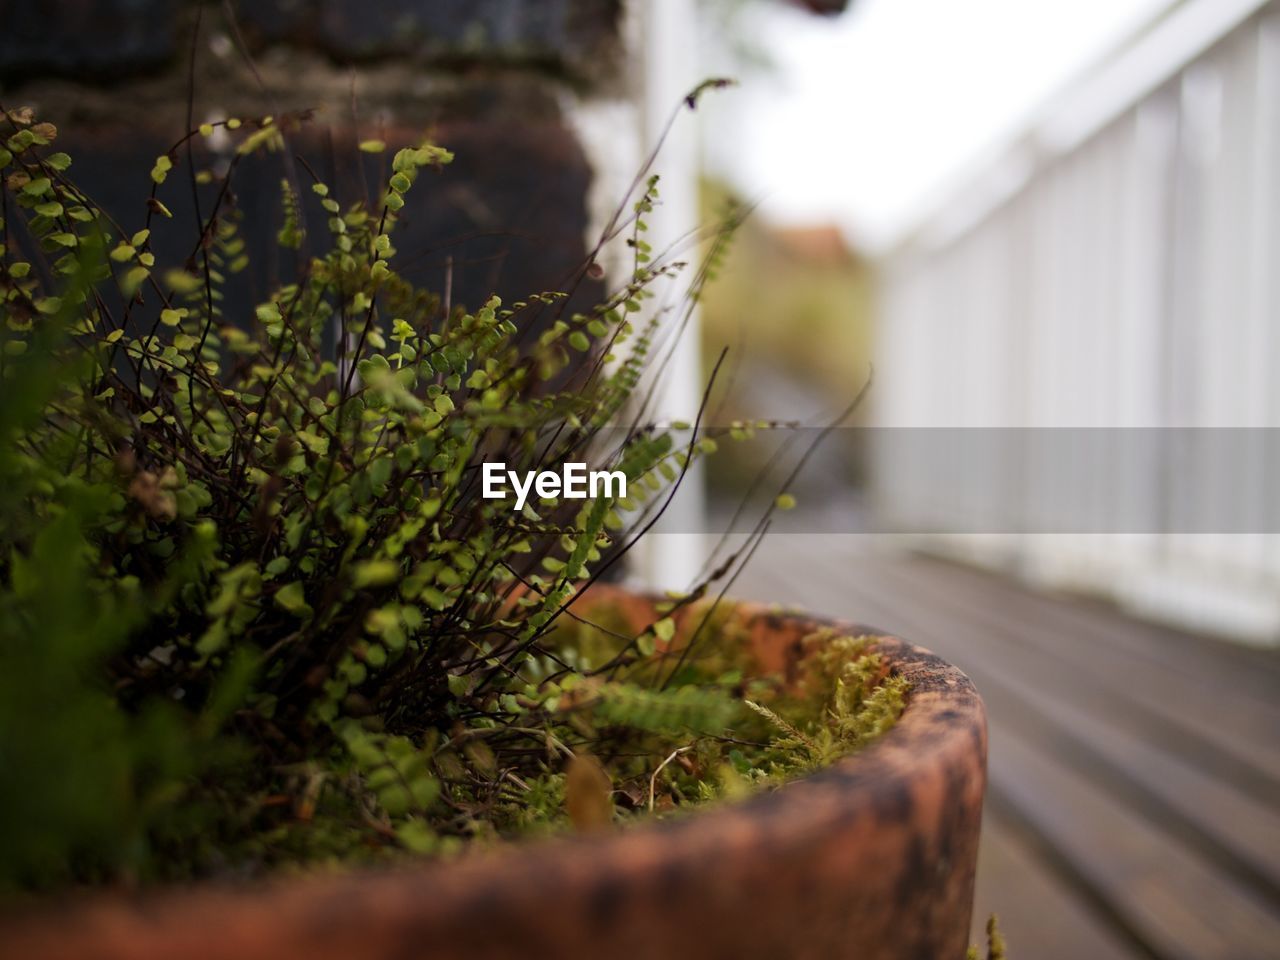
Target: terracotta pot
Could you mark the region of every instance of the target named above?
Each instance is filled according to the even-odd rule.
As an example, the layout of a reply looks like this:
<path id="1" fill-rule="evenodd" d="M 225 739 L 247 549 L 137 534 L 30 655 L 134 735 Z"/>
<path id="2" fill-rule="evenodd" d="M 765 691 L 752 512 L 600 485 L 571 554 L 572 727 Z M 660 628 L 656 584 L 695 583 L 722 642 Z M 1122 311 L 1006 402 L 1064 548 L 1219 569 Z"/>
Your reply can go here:
<path id="1" fill-rule="evenodd" d="M 347 874 L 279 879 L 251 888 L 213 886 L 128 898 L 108 894 L 0 920 L 0 956 L 19 958 L 175 960 L 391 960 L 507 957 L 588 958 L 832 958 L 961 960 L 968 936 L 985 774 L 986 738 L 984 706 L 968 678 L 932 653 L 886 635 L 877 642 L 889 665 L 912 682 L 906 709 L 896 726 L 874 745 L 818 774 L 738 803 L 613 834 L 537 842 L 450 862 Z M 823 624 L 865 634 L 874 630 L 744 606 L 740 609 L 758 654 L 773 668 L 793 662 L 803 636 Z M 636 623 L 654 619 L 649 600 L 609 588 L 595 588 L 575 608 L 582 613 L 599 602 L 619 607 Z"/>

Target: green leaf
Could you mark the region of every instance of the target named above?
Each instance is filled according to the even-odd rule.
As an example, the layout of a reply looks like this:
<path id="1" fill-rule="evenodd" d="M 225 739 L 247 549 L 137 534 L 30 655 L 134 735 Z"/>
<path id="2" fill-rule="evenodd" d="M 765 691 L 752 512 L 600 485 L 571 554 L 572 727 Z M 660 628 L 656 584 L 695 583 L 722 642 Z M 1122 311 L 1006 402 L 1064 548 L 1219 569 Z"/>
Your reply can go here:
<path id="1" fill-rule="evenodd" d="M 255 314 L 258 320 L 264 323 L 272 323 L 279 322 L 282 318 L 281 312 L 277 304 L 273 303 L 267 303 L 258 306 L 255 310 Z"/>
<path id="2" fill-rule="evenodd" d="M 371 484 L 376 488 L 383 488 L 390 481 L 394 465 L 392 459 L 384 456 L 373 460 L 369 465 L 369 475 Z"/>
<path id="3" fill-rule="evenodd" d="M 738 711 L 738 706 L 725 692 L 718 690 L 705 690 L 692 686 L 674 687 L 670 690 L 660 691 L 625 683 L 609 683 L 600 688 L 596 714 L 607 722 L 659 733 L 683 733 L 689 731 L 713 736 L 723 734 Z"/>
<path id="4" fill-rule="evenodd" d="M 430 854 L 439 848 L 440 842 L 435 832 L 423 821 L 416 819 L 408 819 L 394 826 L 396 838 L 409 852 L 420 855 Z"/>
<path id="5" fill-rule="evenodd" d="M 306 603 L 304 587 L 302 582 L 295 581 L 284 585 L 278 589 L 274 596 L 275 603 L 287 612 L 299 616 L 309 616 L 312 612 L 312 608 Z"/>
<path id="6" fill-rule="evenodd" d="M 125 273 L 120 279 L 120 286 L 125 295 L 132 296 L 150 275 L 148 268 L 141 266 L 136 266 L 125 272 Z"/>
<path id="7" fill-rule="evenodd" d="M 163 184 L 167 176 L 168 172 L 172 170 L 173 164 L 169 156 L 161 154 L 156 160 L 151 171 L 151 178 L 157 185 Z"/>
<path id="8" fill-rule="evenodd" d="M 312 431 L 303 429 L 296 432 L 295 435 L 312 453 L 322 455 L 328 452 L 329 444 L 328 439 Z"/>
<path id="9" fill-rule="evenodd" d="M 204 284 L 203 279 L 199 277 L 180 269 L 170 269 L 164 275 L 164 281 L 166 285 L 176 292 L 182 294 L 192 293 L 202 288 Z"/>
<path id="10" fill-rule="evenodd" d="M 360 361 L 357 365 L 357 371 L 362 381 L 366 383 L 378 383 L 390 370 L 390 365 L 386 358 L 380 354 L 376 354 L 371 357 Z"/>
<path id="11" fill-rule="evenodd" d="M 352 573 L 354 586 L 358 589 L 383 586 L 394 582 L 399 579 L 401 572 L 399 563 L 389 560 L 373 560 L 355 564 Z"/>

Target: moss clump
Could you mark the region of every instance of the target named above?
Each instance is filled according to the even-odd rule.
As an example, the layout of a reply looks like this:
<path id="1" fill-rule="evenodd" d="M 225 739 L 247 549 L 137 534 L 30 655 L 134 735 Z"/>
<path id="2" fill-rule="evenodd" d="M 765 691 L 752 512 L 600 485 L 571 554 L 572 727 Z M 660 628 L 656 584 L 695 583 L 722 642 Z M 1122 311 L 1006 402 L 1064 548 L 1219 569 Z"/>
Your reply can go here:
<path id="1" fill-rule="evenodd" d="M 998 924 L 997 916 L 993 913 L 988 919 L 986 926 L 987 942 L 986 960 L 1007 960 L 1006 945 Z M 971 945 L 966 954 L 966 960 L 982 960 L 979 949 L 976 945 Z"/>
<path id="2" fill-rule="evenodd" d="M 663 697 L 636 683 L 620 684 L 601 677 L 572 685 L 571 693 L 555 703 L 568 724 L 596 744 L 620 822 L 650 814 L 665 815 L 695 809 L 706 802 L 740 797 L 760 789 L 769 789 L 828 765 L 866 745 L 890 729 L 903 710 L 910 685 L 901 677 L 887 671 L 871 636 L 847 636 L 825 627 L 804 637 L 796 682 L 761 673 L 747 642 L 747 630 L 730 604 L 715 613 L 716 638 L 695 658 L 684 657 L 679 697 Z M 593 674 L 592 662 L 610 662 L 625 635 L 579 623 L 560 634 L 564 649 L 601 659 L 586 663 L 587 674 Z M 681 633 L 632 669 L 636 678 L 662 675 L 667 664 L 683 658 L 690 637 Z M 546 807 L 546 822 L 563 827 L 570 822 L 562 810 Z M 563 787 L 563 778 L 548 768 L 547 780 Z M 693 609 L 689 620 L 699 622 L 701 610 Z"/>
<path id="3" fill-rule="evenodd" d="M 840 757 L 854 751 L 887 731 L 901 714 L 909 684 L 900 676 L 885 674 L 882 656 L 870 650 L 875 638 L 865 636 L 853 637 L 824 630 L 805 638 L 808 655 L 804 696 L 796 700 L 780 696 L 777 709 L 749 700 L 745 704 L 774 727 L 776 739 L 768 747 L 768 760 L 783 776 L 827 766 Z"/>

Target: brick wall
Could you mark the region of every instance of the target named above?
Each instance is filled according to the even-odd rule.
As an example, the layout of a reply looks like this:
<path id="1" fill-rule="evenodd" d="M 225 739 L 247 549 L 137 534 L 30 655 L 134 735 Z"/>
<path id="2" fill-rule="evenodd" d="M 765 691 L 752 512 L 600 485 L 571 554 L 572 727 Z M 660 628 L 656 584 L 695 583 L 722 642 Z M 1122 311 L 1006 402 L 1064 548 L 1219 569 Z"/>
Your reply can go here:
<path id="1" fill-rule="evenodd" d="M 314 119 L 292 136 L 290 146 L 349 198 L 379 181 L 387 158 L 358 153 L 359 139 L 384 138 L 392 148 L 419 140 L 426 131 L 457 154 L 454 166 L 416 190 L 404 212 L 399 244 L 410 274 L 438 290 L 451 260 L 455 301 L 474 304 L 493 291 L 511 300 L 534 290 L 560 287 L 584 256 L 592 172 L 571 116 L 581 103 L 618 96 L 624 78 L 621 0 L 238 0 L 232 22 L 223 4 L 172 0 L 0 0 L 0 100 L 8 107 L 29 103 L 64 132 L 59 145 L 74 156 L 77 181 L 127 227 L 142 216 L 151 162 L 186 130 L 188 79 L 194 43 L 194 123 L 230 116 L 253 117 L 316 108 Z M 259 161 L 262 176 L 240 177 L 237 201 L 251 240 L 269 262 L 278 216 L 278 187 L 283 161 L 277 157 Z M 176 176 L 165 186 L 165 198 L 177 216 L 173 234 L 195 224 L 190 191 Z"/>

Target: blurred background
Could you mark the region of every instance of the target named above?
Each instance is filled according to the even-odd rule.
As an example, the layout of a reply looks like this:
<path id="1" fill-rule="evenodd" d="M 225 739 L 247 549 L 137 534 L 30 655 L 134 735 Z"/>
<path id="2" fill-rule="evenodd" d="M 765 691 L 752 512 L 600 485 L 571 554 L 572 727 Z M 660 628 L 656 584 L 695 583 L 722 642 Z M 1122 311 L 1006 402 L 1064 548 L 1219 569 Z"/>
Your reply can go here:
<path id="1" fill-rule="evenodd" d="M 750 208 L 683 339 L 666 343 L 654 410 L 659 417 L 691 419 L 720 350 L 730 348 L 709 422 L 794 421 L 801 427 L 760 431 L 759 444 L 726 444 L 687 485 L 631 572 L 649 586 L 686 587 L 725 533 L 730 547 L 752 542 L 734 514 L 762 470 L 761 504 L 785 487 L 800 505 L 776 520 L 732 582 L 731 593 L 870 624 L 933 648 L 973 676 L 991 712 L 991 771 L 974 932 L 997 911 L 1017 958 L 1256 958 L 1280 956 L 1280 134 L 1280 3 L 1255 0 L 432 0 L 200 3 L 195 0 L 0 0 L 0 97 L 58 123 L 82 184 L 124 223 L 136 221 L 151 162 L 193 122 L 317 110 L 290 138 L 349 197 L 379 176 L 359 140 L 377 136 L 395 149 L 430 133 L 459 159 L 402 213 L 413 276 L 472 306 L 495 290 L 508 300 L 564 284 L 594 251 L 607 283 L 626 280 L 630 250 L 593 247 L 656 145 L 662 205 L 649 222 L 653 248 L 695 258 L 713 242 L 696 228 Z M 250 241 L 270 248 L 279 216 L 266 195 L 236 198 Z M 826 438 L 793 484 L 787 469 L 864 387 L 872 366 L 876 379 L 862 406 Z M 684 110 L 682 97 L 708 75 L 739 81 Z"/>
<path id="2" fill-rule="evenodd" d="M 783 530 L 766 535 L 732 592 L 872 623 L 932 647 L 972 675 L 990 708 L 990 779 L 974 928 L 997 911 L 1016 957 L 1272 957 L 1280 955 L 1280 531 L 1276 523 L 1280 348 L 1280 5 L 1252 0 L 977 1 L 861 0 L 824 16 L 792 3 L 716 3 L 703 12 L 703 56 L 744 83 L 704 121 L 702 179 L 709 212 L 725 193 L 757 205 L 703 310 L 704 358 L 728 343 L 742 351 L 732 404 L 744 414 L 823 420 L 855 394 L 871 361 L 876 381 L 852 428 L 834 430 L 798 487 L 802 503 Z M 710 463 L 710 527 L 718 499 L 735 497 L 733 458 Z"/>

